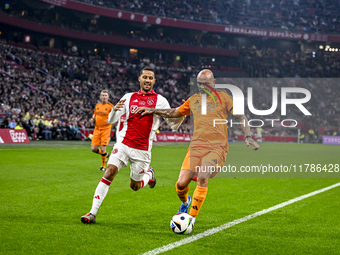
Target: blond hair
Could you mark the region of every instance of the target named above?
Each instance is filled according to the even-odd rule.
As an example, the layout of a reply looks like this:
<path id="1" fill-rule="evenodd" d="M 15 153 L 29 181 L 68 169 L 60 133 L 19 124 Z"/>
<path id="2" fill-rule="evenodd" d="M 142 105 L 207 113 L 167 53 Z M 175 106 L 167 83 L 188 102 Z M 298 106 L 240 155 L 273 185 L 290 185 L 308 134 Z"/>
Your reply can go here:
<path id="1" fill-rule="evenodd" d="M 109 97 L 109 91 L 107 90 L 102 90 L 100 94 L 101 95 L 103 93 L 107 93 Z"/>

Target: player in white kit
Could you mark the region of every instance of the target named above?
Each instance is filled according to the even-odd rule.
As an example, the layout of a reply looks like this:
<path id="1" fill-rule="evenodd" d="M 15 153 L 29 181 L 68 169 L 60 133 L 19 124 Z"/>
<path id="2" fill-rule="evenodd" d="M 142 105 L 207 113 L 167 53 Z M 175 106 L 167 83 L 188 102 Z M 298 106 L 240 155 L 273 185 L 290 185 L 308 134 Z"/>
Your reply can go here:
<path id="1" fill-rule="evenodd" d="M 149 166 L 151 159 L 151 151 L 153 138 L 159 126 L 160 118 L 158 115 L 148 115 L 143 117 L 135 112 L 138 107 L 145 106 L 149 108 L 164 109 L 170 109 L 168 101 L 162 96 L 154 92 L 153 86 L 156 81 L 154 72 L 152 68 L 146 67 L 141 70 L 138 80 L 140 83 L 140 90 L 137 92 L 125 94 L 122 98 L 113 108 L 109 115 L 108 123 L 112 124 L 117 122 L 125 114 L 125 121 L 116 126 L 119 131 L 117 138 L 117 142 L 112 150 L 111 155 L 107 164 L 107 169 L 97 187 L 94 196 L 91 211 L 80 218 L 83 223 L 95 223 L 98 210 L 105 197 L 114 178 L 120 169 L 127 166 L 128 160 L 130 163 L 130 186 L 135 192 L 148 184 L 152 189 L 156 184 L 155 172 L 153 168 Z M 166 119 L 171 128 L 176 130 L 184 119 L 182 118 L 178 119 Z"/>

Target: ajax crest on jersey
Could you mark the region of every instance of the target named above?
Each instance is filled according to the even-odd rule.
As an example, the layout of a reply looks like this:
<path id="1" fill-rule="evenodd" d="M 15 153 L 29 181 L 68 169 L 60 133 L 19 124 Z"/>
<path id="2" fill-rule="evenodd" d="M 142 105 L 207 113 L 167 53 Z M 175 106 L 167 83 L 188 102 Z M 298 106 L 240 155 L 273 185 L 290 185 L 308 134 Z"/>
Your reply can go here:
<path id="1" fill-rule="evenodd" d="M 173 232 L 177 234 L 189 234 L 193 230 L 194 222 L 195 218 L 186 213 L 180 213 L 173 216 L 170 222 L 170 226 Z"/>

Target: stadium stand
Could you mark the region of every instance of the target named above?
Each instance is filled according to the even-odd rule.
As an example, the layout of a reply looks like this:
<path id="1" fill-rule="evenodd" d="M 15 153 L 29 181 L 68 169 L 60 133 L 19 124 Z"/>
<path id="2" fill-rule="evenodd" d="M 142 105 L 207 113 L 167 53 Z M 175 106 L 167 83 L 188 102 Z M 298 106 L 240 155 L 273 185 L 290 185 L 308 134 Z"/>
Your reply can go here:
<path id="1" fill-rule="evenodd" d="M 232 0 L 188 1 L 180 1 L 176 0 L 166 1 L 157 0 L 151 1 L 125 0 L 115 1 L 93 0 L 76 0 L 78 1 L 99 6 L 162 17 L 212 23 L 261 28 L 272 28 L 293 31 L 307 31 L 323 33 L 336 33 L 340 31 L 339 8 L 340 10 L 339 1 L 333 0 L 328 1 L 322 0 L 315 1 L 299 0 L 291 0 L 287 1 L 275 0 L 246 0 L 236 1 Z"/>
<path id="2" fill-rule="evenodd" d="M 138 90 L 139 85 L 137 79 L 139 69 L 150 64 L 150 59 L 139 59 L 133 63 L 123 58 L 115 59 L 108 56 L 105 61 L 94 55 L 90 55 L 86 58 L 69 56 L 23 48 L 2 43 L 0 47 L 1 53 L 1 68 L 2 72 L 0 97 L 1 103 L 9 106 L 11 110 L 7 112 L 8 117 L 24 119 L 25 115 L 28 120 L 34 117 L 51 120 L 72 125 L 76 123 L 80 126 L 91 127 L 90 119 L 94 106 L 97 102 L 97 97 L 102 89 L 110 89 L 111 101 L 116 102 L 125 92 Z M 189 93 L 188 83 L 191 76 L 195 74 L 196 70 L 177 70 L 166 68 L 157 68 L 158 85 L 157 91 L 169 99 L 170 104 L 175 107 L 181 105 L 181 100 L 188 97 Z M 182 78 L 173 78 L 173 76 Z"/>
<path id="3" fill-rule="evenodd" d="M 59 7 L 46 10 L 36 10 L 31 6 L 23 5 L 27 1 L 16 0 L 11 3 L 13 7 L 8 9 L 1 5 L 1 14 L 32 22 L 38 27 L 45 23 L 48 27 L 57 27 L 64 31 L 72 31 L 81 32 L 85 35 L 97 33 L 105 38 L 114 36 L 131 39 L 138 54 L 129 53 L 124 46 L 112 44 L 108 46 L 98 42 L 94 48 L 86 39 L 76 40 L 70 38 L 53 36 L 59 41 L 58 48 L 41 41 L 25 42 L 22 35 L 31 33 L 26 29 L 9 25 L 7 29 L 19 32 L 8 32 L 0 44 L 0 66 L 2 74 L 0 78 L 0 94 L 2 127 L 8 127 L 9 123 L 21 125 L 33 139 L 81 139 L 79 130 L 94 127 L 90 120 L 97 97 L 102 89 L 109 89 L 112 103 L 115 103 L 124 93 L 138 89 L 138 70 L 147 65 L 156 67 L 157 82 L 156 91 L 168 99 L 172 107 L 180 106 L 182 99 L 188 99 L 190 78 L 195 77 L 199 69 L 210 68 L 220 77 L 235 74 L 245 77 L 260 78 L 339 78 L 339 61 L 338 48 L 327 51 L 316 42 L 307 50 L 297 41 L 290 40 L 285 48 L 278 38 L 269 42 L 265 39 L 249 36 L 241 38 L 231 34 L 227 40 L 220 40 L 224 35 L 207 31 L 198 38 L 198 32 L 193 30 L 154 26 L 148 29 L 130 21 L 120 21 L 106 17 L 84 17 L 84 13 Z M 338 6 L 335 1 L 289 1 L 283 5 L 282 1 L 204 1 L 185 2 L 171 1 L 131 2 L 123 1 L 81 1 L 88 4 L 145 14 L 194 21 L 230 24 L 261 28 L 273 28 L 328 33 L 338 32 Z M 308 87 L 312 93 L 312 108 L 315 118 L 301 118 L 304 124 L 304 129 L 314 128 L 321 134 L 331 134 L 340 128 L 340 107 L 335 96 L 340 92 L 336 83 L 322 81 L 321 85 Z M 160 54 L 158 50 L 142 51 L 139 47 L 143 42 L 156 42 L 163 45 L 188 46 L 193 52 L 182 53 L 182 59 L 178 60 L 176 50 L 170 49 Z M 270 89 L 264 93 L 254 92 L 259 102 L 254 106 L 258 109 L 268 109 L 271 104 Z M 223 58 L 217 54 L 199 53 L 201 49 L 212 48 L 231 50 Z M 276 135 L 286 135 L 266 127 L 264 133 Z M 181 126 L 180 132 L 190 132 L 189 121 Z M 168 131 L 166 124 L 162 123 L 159 131 Z M 247 112 L 247 118 L 257 117 Z M 288 81 L 285 86 L 295 86 Z M 45 34 L 33 34 L 36 38 Z M 51 35 L 46 34 L 47 39 L 51 40 Z M 119 25 L 112 28 L 112 22 Z M 260 10 L 259 6 L 267 7 Z M 197 10 L 202 11 L 197 16 Z"/>
<path id="4" fill-rule="evenodd" d="M 206 48 L 206 47 L 230 50 L 230 55 L 237 55 L 237 52 L 233 46 L 229 43 L 219 40 L 215 34 L 207 33 L 203 36 L 201 35 L 201 31 L 191 32 L 190 35 L 186 29 L 168 29 L 164 26 L 161 30 L 157 29 L 146 29 L 142 28 L 136 23 L 129 23 L 125 22 L 121 25 L 116 19 L 114 27 L 112 24 L 112 19 L 105 17 L 99 17 L 95 19 L 84 18 L 83 22 L 76 22 L 73 17 L 75 16 L 84 17 L 89 16 L 82 12 L 67 10 L 60 8 L 55 8 L 51 10 L 34 10 L 34 8 L 20 4 L 17 0 L 16 9 L 6 10 L 2 9 L 2 14 L 8 14 L 12 17 L 16 17 L 30 21 L 61 28 L 75 30 L 88 33 L 130 39 L 137 41 L 148 42 L 156 42 L 168 45 L 176 44 L 179 45 L 194 46 L 200 48 Z"/>

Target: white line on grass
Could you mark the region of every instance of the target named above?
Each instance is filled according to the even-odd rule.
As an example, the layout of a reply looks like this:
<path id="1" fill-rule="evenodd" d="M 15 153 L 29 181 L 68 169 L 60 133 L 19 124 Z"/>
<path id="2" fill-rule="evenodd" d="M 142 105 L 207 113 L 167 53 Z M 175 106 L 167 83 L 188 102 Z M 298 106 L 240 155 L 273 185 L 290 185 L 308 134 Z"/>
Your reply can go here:
<path id="1" fill-rule="evenodd" d="M 267 213 L 278 209 L 293 203 L 300 201 L 304 199 L 318 194 L 334 188 L 340 186 L 340 182 L 335 184 L 319 190 L 301 196 L 282 203 L 255 213 L 244 217 L 225 224 L 218 227 L 207 230 L 205 232 L 188 237 L 181 240 L 155 249 L 142 254 L 143 255 L 154 255 L 168 251 L 180 246 L 186 244 L 193 242 L 197 240 L 211 235 L 238 224 Z"/>

